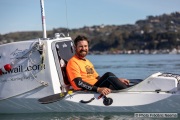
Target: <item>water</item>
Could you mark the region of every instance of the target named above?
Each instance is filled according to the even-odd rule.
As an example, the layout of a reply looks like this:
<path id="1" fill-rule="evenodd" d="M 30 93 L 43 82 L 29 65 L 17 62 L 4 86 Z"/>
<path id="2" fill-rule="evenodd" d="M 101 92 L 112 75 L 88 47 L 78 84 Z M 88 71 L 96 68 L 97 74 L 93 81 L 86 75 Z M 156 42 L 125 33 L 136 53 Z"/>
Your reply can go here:
<path id="1" fill-rule="evenodd" d="M 45 114 L 44 113 L 40 114 L 16 114 L 6 115 L 2 115 L 0 116 L 0 120 L 135 120 L 133 116 L 135 115 L 131 114 L 126 113 L 128 114 L 112 113 L 49 113 Z M 136 120 L 138 120 L 137 118 Z M 148 120 L 147 118 L 146 120 Z"/>
<path id="2" fill-rule="evenodd" d="M 0 120 L 180 120 L 177 118 L 172 118 L 170 119 L 166 118 L 162 119 L 154 118 L 155 119 L 149 118 L 135 118 L 133 113 L 101 113 L 50 113 L 44 114 L 46 113 L 42 113 L 40 114 L 22 114 L 16 115 L 18 114 L 8 115 L 2 115 L 0 116 Z"/>
<path id="3" fill-rule="evenodd" d="M 108 71 L 112 72 L 119 77 L 124 78 L 132 79 L 136 78 L 139 79 L 143 79 L 156 72 L 162 72 L 180 74 L 180 55 L 170 55 L 165 54 L 161 55 L 89 55 L 87 59 L 91 60 L 100 76 L 101 75 L 105 74 L 104 73 Z M 0 115 L 0 120 L 160 120 L 157 118 L 136 118 L 134 117 L 134 113 L 44 113 L 38 114 L 40 113 L 36 114 L 6 114 Z M 170 120 L 176 120 L 180 119 L 180 113 L 178 118 L 170 118 Z M 164 118 L 164 120 L 169 120 L 168 118 Z"/>
<path id="4" fill-rule="evenodd" d="M 105 72 L 110 71 L 112 72 L 119 77 L 122 77 L 132 79 L 136 78 L 143 79 L 156 72 L 162 72 L 171 73 L 180 74 L 180 55 L 175 55 L 177 54 L 171 55 L 167 54 L 163 54 L 161 55 L 94 55 L 88 56 L 88 59 L 90 59 L 94 65 L 99 75 L 103 75 Z"/>
<path id="5" fill-rule="evenodd" d="M 0 115 L 0 120 L 179 120 L 180 118 L 180 117 L 176 118 L 146 118 L 138 118 L 134 117 L 134 113 L 43 113 L 39 114 L 14 114 Z M 180 115 L 180 114 L 178 115 L 179 117 Z"/>

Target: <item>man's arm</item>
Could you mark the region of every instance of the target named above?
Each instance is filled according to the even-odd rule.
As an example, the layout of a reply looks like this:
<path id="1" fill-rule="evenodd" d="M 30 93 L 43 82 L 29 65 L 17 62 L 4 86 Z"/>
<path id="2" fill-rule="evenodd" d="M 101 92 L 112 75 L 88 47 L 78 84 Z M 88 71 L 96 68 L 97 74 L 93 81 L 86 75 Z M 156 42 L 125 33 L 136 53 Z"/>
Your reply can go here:
<path id="1" fill-rule="evenodd" d="M 76 85 L 77 86 L 80 88 L 85 89 L 83 90 L 88 90 L 97 92 L 101 94 L 106 95 L 110 93 L 111 91 L 111 89 L 104 87 L 99 87 L 93 86 L 81 80 L 83 79 L 79 77 L 77 78 L 76 79 L 75 77 L 74 82 Z"/>
<path id="2" fill-rule="evenodd" d="M 81 77 L 78 77 L 74 79 L 74 83 L 75 83 L 77 87 L 82 88 L 84 90 L 88 90 L 97 92 L 97 87 L 95 86 L 93 86 L 89 84 L 88 83 L 83 81 Z"/>

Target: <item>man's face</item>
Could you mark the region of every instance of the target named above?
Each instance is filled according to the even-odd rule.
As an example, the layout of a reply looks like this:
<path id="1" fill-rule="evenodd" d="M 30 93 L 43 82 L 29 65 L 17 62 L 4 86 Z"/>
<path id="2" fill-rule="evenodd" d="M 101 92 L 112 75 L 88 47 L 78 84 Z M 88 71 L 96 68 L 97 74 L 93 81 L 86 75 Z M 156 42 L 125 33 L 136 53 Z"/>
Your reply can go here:
<path id="1" fill-rule="evenodd" d="M 80 40 L 77 44 L 76 49 L 76 53 L 80 58 L 84 58 L 88 53 L 88 42 L 85 40 L 81 41 Z"/>

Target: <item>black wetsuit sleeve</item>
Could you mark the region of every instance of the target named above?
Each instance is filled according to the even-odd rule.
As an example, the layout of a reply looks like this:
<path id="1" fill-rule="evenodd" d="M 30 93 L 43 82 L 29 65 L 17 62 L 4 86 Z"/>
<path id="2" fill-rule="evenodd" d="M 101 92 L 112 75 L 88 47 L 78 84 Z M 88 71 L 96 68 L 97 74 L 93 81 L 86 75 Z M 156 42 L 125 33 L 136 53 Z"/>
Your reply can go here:
<path id="1" fill-rule="evenodd" d="M 95 86 L 93 86 L 89 84 L 88 83 L 83 81 L 81 77 L 76 78 L 74 79 L 74 83 L 75 83 L 77 87 L 82 88 L 84 90 L 88 90 L 97 92 L 97 87 Z"/>

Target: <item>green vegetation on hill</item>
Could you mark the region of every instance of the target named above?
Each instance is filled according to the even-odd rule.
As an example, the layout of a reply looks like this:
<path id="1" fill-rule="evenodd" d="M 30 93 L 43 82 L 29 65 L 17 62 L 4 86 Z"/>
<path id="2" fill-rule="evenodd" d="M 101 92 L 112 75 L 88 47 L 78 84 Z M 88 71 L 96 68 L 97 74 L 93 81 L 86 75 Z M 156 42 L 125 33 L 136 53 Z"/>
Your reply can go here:
<path id="1" fill-rule="evenodd" d="M 180 49 L 180 14 L 179 12 L 175 12 L 170 14 L 165 14 L 158 16 L 148 16 L 147 19 L 143 20 L 138 20 L 135 24 L 131 25 L 127 24 L 128 25 L 110 25 L 88 26 L 84 26 L 83 28 L 75 29 L 71 29 L 67 30 L 66 28 L 59 28 L 51 30 L 52 31 L 47 31 L 47 35 L 49 38 L 53 37 L 55 33 L 63 33 L 67 34 L 67 31 L 69 31 L 70 36 L 74 39 L 77 35 L 81 34 L 85 35 L 89 38 L 90 42 L 90 47 L 91 51 L 105 51 L 126 50 L 155 50 L 170 49 L 177 48 L 175 49 Z M 37 38 L 41 38 L 42 36 L 42 32 L 40 31 L 30 31 L 28 32 L 16 32 L 3 35 L 0 34 L 0 42 L 6 40 L 6 42 L 25 40 Z"/>

